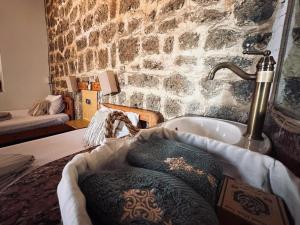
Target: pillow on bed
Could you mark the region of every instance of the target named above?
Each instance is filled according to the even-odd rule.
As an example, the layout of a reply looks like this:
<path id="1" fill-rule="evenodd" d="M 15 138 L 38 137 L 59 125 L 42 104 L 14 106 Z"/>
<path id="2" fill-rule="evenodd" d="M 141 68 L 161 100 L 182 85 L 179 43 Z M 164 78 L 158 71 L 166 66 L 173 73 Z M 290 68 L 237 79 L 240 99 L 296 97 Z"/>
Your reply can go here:
<path id="1" fill-rule="evenodd" d="M 28 110 L 29 115 L 34 116 L 38 116 L 45 115 L 49 113 L 50 103 L 48 100 L 44 100 L 40 101 L 34 104 L 33 105 L 29 110 L 29 112 Z"/>
<path id="2" fill-rule="evenodd" d="M 182 180 L 189 185 L 196 191 L 209 203 L 214 207 L 217 201 L 217 197 L 219 192 L 223 178 L 223 169 L 215 158 L 204 150 L 196 147 L 172 140 L 163 139 L 154 135 L 146 141 L 136 143 L 128 153 L 127 158 L 130 165 L 162 172 L 170 174 Z"/>
<path id="3" fill-rule="evenodd" d="M 64 110 L 64 105 L 63 100 L 61 95 L 49 95 L 44 99 L 47 100 L 50 102 L 49 114 L 51 115 L 54 115 L 60 113 Z"/>
<path id="4" fill-rule="evenodd" d="M 193 225 L 218 225 L 218 220 L 216 214 L 210 205 L 196 192 L 182 181 L 170 175 L 154 171 L 138 168 L 128 167 L 119 170 L 101 171 L 95 174 L 89 175 L 79 181 L 79 185 L 85 197 L 87 211 L 94 225 L 100 224 L 131 225 L 135 224 L 146 225 L 164 225 L 168 224 Z"/>
<path id="5" fill-rule="evenodd" d="M 104 106 L 101 106 L 101 107 L 95 114 L 92 118 L 86 131 L 84 137 L 84 141 L 86 145 L 91 147 L 99 145 L 103 143 L 105 139 L 105 121 L 108 116 L 108 114 L 114 111 L 116 111 L 111 109 Z M 115 121 L 114 126 L 114 130 L 116 130 L 116 137 L 119 138 L 123 137 L 129 134 L 129 132 L 126 126 L 123 126 L 123 123 L 119 121 Z M 124 112 L 128 117 L 134 126 L 137 126 L 139 119 L 139 115 L 135 113 L 131 112 Z"/>

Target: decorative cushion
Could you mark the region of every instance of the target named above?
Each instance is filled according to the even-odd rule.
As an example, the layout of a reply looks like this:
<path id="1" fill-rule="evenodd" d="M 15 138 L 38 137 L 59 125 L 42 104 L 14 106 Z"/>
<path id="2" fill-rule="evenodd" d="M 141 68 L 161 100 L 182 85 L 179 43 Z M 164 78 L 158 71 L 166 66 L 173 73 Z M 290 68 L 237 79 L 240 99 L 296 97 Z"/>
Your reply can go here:
<path id="1" fill-rule="evenodd" d="M 38 116 L 45 115 L 49 113 L 50 103 L 48 100 L 44 100 L 40 101 L 32 105 L 33 106 L 29 109 L 28 113 L 32 116 Z"/>
<path id="2" fill-rule="evenodd" d="M 86 199 L 86 207 L 93 224 L 119 224 L 125 225 L 129 224 L 144 225 L 153 225 L 157 224 L 162 225 L 214 225 L 218 224 L 218 220 L 214 211 L 206 201 L 190 187 L 180 180 L 170 175 L 154 171 L 139 168 L 129 167 L 117 170 L 102 171 L 95 174 L 89 175 L 82 180 L 79 185 Z"/>
<path id="3" fill-rule="evenodd" d="M 62 97 L 61 95 L 49 95 L 44 99 L 47 100 L 50 102 L 49 114 L 52 115 L 54 115 L 60 113 L 64 110 L 64 106 L 65 107 L 63 102 Z"/>
<path id="4" fill-rule="evenodd" d="M 223 172 L 222 168 L 214 158 L 210 154 L 203 150 L 183 143 L 152 136 L 151 138 L 144 142 L 140 142 L 130 150 L 127 156 L 128 163 L 134 166 L 158 171 L 170 174 L 181 179 L 193 188 L 209 203 L 215 208 L 217 197 L 223 178 Z"/>

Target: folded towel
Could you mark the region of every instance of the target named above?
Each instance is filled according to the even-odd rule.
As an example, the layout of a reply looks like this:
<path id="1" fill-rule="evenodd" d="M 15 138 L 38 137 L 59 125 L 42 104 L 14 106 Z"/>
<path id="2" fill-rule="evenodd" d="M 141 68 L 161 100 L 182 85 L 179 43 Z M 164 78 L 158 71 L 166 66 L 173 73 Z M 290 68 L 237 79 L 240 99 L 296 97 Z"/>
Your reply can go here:
<path id="1" fill-rule="evenodd" d="M 158 171 L 167 173 L 181 179 L 197 191 L 209 203 L 214 207 L 216 203 L 218 194 L 223 177 L 223 172 L 222 168 L 212 155 L 201 149 L 182 143 L 153 136 L 146 141 L 139 143 L 130 150 L 127 156 L 128 163 L 134 166 Z"/>
<path id="2" fill-rule="evenodd" d="M 214 225 L 218 224 L 218 220 L 214 211 L 206 201 L 190 187 L 180 180 L 170 175 L 154 171 L 138 168 L 128 167 L 122 169 L 106 171 L 102 171 L 95 174 L 89 175 L 79 182 L 80 187 L 85 196 L 87 209 L 93 224 L 116 225 L 138 224 L 143 225 Z"/>
<path id="3" fill-rule="evenodd" d="M 10 112 L 0 112 L 0 121 L 8 120 L 12 118 L 12 116 Z"/>

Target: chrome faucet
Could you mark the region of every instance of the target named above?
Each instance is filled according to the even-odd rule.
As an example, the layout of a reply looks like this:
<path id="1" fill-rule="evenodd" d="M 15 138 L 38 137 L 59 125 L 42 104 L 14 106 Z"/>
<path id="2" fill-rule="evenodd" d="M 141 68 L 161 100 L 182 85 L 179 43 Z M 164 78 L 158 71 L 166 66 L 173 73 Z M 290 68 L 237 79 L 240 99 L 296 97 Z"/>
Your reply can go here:
<path id="1" fill-rule="evenodd" d="M 229 62 L 225 62 L 218 64 L 209 72 L 208 79 L 212 80 L 215 76 L 215 74 L 218 70 L 226 68 L 230 70 L 243 79 L 248 80 L 256 80 L 256 87 L 251 106 L 247 128 L 247 130 L 244 136 L 251 140 L 263 140 L 262 133 L 269 96 L 271 85 L 273 81 L 274 71 L 274 66 L 276 63 L 274 59 L 271 55 L 271 51 L 268 50 L 264 51 L 260 51 L 255 49 L 251 47 L 247 47 L 243 52 L 243 54 L 256 55 L 263 55 L 259 61 L 257 65 L 257 70 L 255 74 L 251 74 L 247 73 L 240 68 L 234 64 Z"/>

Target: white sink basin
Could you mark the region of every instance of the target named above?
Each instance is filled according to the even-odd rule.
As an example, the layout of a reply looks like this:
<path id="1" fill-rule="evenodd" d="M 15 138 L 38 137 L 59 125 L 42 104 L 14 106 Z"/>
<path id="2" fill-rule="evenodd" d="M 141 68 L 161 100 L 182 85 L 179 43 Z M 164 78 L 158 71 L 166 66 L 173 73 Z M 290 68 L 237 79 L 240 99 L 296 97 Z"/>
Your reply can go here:
<path id="1" fill-rule="evenodd" d="M 178 132 L 182 132 L 195 134 L 201 136 L 206 137 L 220 141 L 229 144 L 236 145 L 240 147 L 252 150 L 264 154 L 268 154 L 271 150 L 271 145 L 270 141 L 267 136 L 263 134 L 264 140 L 260 141 L 254 140 L 249 140 L 242 135 L 246 130 L 246 125 L 240 123 L 224 120 L 213 118 L 204 117 L 196 116 L 188 116 L 186 117 L 181 117 L 173 119 L 163 123 L 161 126 Z"/>

